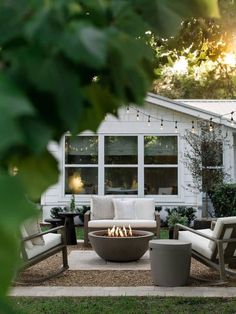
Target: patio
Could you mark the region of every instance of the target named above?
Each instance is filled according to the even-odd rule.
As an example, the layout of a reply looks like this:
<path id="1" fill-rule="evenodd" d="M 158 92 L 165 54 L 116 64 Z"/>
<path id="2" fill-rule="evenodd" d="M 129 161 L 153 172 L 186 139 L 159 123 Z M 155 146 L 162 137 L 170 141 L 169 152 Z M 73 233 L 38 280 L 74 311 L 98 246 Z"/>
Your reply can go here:
<path id="1" fill-rule="evenodd" d="M 154 286 L 150 274 L 150 266 L 148 257 L 149 253 L 147 252 L 138 262 L 126 263 L 118 263 L 106 262 L 99 258 L 91 248 L 87 249 L 84 248 L 81 240 L 78 240 L 78 244 L 74 246 L 68 246 L 68 259 L 70 268 L 59 277 L 56 277 L 36 285 L 39 286 L 59 286 L 88 287 L 131 287 Z M 190 279 L 188 283 L 188 287 L 207 287 L 210 285 L 210 281 L 218 280 L 218 274 L 214 271 L 193 259 L 192 258 L 191 267 Z M 60 266 L 61 260 L 61 256 L 57 254 L 28 269 L 20 274 L 18 280 L 21 281 L 37 279 L 41 277 L 45 276 L 45 269 L 48 273 L 52 272 L 55 268 Z M 231 278 L 225 286 L 236 287 L 236 278 Z M 34 286 L 34 282 L 25 284 L 28 286 Z M 201 278 L 207 281 L 197 280 Z"/>

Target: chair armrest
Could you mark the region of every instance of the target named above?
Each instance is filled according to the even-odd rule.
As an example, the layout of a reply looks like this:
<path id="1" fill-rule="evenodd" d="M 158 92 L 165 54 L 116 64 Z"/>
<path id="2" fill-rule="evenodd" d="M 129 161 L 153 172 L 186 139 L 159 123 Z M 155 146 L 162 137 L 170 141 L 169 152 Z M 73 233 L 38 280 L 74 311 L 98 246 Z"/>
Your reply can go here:
<path id="1" fill-rule="evenodd" d="M 38 233 L 22 238 L 22 242 L 26 242 L 24 241 L 30 240 L 35 238 L 46 234 L 51 233 L 54 231 L 56 231 L 61 230 L 65 228 L 64 226 L 59 226 L 54 228 Z"/>
<path id="2" fill-rule="evenodd" d="M 214 230 L 214 228 L 216 224 L 216 220 L 212 220 L 211 223 L 211 228 L 210 226 L 211 230 Z"/>
<path id="3" fill-rule="evenodd" d="M 206 238 L 215 242 L 217 242 L 219 239 L 209 236 L 198 231 L 194 229 L 193 229 L 181 224 L 176 224 L 175 227 L 175 232 L 177 233 L 180 228 L 184 230 L 190 231 L 191 232 L 202 237 Z"/>

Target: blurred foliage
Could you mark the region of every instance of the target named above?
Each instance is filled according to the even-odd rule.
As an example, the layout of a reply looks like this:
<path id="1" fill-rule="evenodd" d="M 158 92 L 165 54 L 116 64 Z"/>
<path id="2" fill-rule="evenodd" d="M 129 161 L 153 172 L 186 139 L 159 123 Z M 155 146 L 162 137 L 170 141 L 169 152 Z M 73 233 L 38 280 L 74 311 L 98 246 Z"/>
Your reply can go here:
<path id="1" fill-rule="evenodd" d="M 181 24 L 181 29 L 177 36 L 164 39 L 154 33 L 150 34 L 150 42 L 156 54 L 155 76 L 156 76 L 153 86 L 152 91 L 167 97 L 177 99 L 193 98 L 192 99 L 236 98 L 236 39 L 235 30 L 236 24 L 235 15 L 236 5 L 235 1 L 227 0 L 220 0 L 219 3 L 221 10 L 222 19 L 196 18 L 185 19 Z"/>
<path id="2" fill-rule="evenodd" d="M 14 275 L 18 260 L 19 235 L 17 230 L 21 223 L 34 212 L 25 198 L 25 194 L 32 200 L 38 200 L 42 192 L 58 180 L 58 172 L 57 161 L 46 151 L 50 140 L 59 141 L 62 135 L 69 130 L 74 134 L 87 129 L 95 130 L 107 112 L 113 113 L 122 105 L 130 103 L 142 104 L 153 78 L 153 50 L 148 46 L 145 31 L 149 30 L 164 38 L 178 29 L 181 19 L 191 16 L 218 16 L 217 0 L 181 0 L 177 1 L 169 0 L 125 0 L 121 1 L 113 0 L 59 0 L 55 1 L 41 0 L 1 0 L 0 5 L 0 107 L 1 111 L 0 124 L 0 196 L 1 202 L 0 211 L 1 215 L 0 226 L 0 290 L 1 296 L 7 293 L 10 281 Z M 13 169 L 17 169 L 18 176 L 11 176 Z"/>
<path id="3" fill-rule="evenodd" d="M 210 197 L 214 207 L 215 216 L 218 217 L 223 217 L 236 216 L 236 184 L 222 184 L 217 186 L 211 191 L 210 192 Z"/>

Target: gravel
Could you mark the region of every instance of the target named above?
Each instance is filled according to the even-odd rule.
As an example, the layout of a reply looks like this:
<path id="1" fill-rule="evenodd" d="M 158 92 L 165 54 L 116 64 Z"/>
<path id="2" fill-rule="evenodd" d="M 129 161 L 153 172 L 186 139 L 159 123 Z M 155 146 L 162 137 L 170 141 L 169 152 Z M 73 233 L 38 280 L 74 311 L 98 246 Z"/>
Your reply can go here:
<path id="1" fill-rule="evenodd" d="M 28 285 L 57 286 L 123 286 L 149 286 L 153 285 L 151 277 L 150 271 L 112 271 L 84 270 L 76 271 L 68 270 L 66 271 L 58 277 L 38 283 L 32 281 L 37 280 L 54 271 L 61 266 L 62 259 L 59 253 L 20 273 L 16 279 L 14 285 Z M 218 274 L 214 271 L 193 259 L 192 258 L 191 269 L 191 274 L 188 285 L 193 286 L 209 286 L 209 284 L 216 284 L 213 282 L 219 279 Z M 68 255 L 71 250 L 85 249 L 82 245 L 68 246 Z M 225 286 L 236 286 L 236 278 L 231 278 Z"/>

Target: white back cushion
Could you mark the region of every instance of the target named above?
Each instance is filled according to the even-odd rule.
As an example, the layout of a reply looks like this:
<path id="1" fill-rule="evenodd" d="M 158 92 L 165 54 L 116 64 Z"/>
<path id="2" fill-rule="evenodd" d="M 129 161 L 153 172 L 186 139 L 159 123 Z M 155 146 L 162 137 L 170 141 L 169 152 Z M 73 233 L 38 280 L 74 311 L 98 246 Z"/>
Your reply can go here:
<path id="1" fill-rule="evenodd" d="M 21 234 L 22 238 L 28 237 L 29 236 L 28 233 L 27 233 L 25 228 L 23 224 L 20 229 Z M 28 240 L 24 242 L 24 245 L 26 249 L 31 249 L 33 248 L 33 244 L 31 240 Z"/>
<path id="2" fill-rule="evenodd" d="M 97 220 L 102 219 L 113 219 L 114 217 L 114 209 L 112 200 L 112 196 L 92 196 L 91 199 L 91 219 Z"/>
<path id="3" fill-rule="evenodd" d="M 155 219 L 155 204 L 154 199 L 138 198 L 139 199 L 135 199 L 135 205 L 136 219 L 153 220 Z"/>
<path id="4" fill-rule="evenodd" d="M 29 220 L 25 221 L 23 225 L 25 229 L 27 236 L 29 236 L 42 232 L 39 224 L 37 220 L 38 219 L 27 219 Z M 39 236 L 31 240 L 32 244 L 35 245 L 43 245 L 45 244 L 43 236 Z"/>
<path id="5" fill-rule="evenodd" d="M 233 217 L 226 217 L 218 218 L 215 225 L 212 235 L 212 237 L 219 239 L 219 238 L 221 235 L 223 228 L 224 225 L 231 224 L 236 224 L 236 216 L 231 216 Z M 233 230 L 231 229 L 233 228 L 227 228 L 224 235 L 223 234 L 223 239 L 229 239 L 231 236 Z M 215 242 L 211 241 L 209 245 L 210 248 L 213 249 L 215 248 L 216 244 Z"/>
<path id="6" fill-rule="evenodd" d="M 115 212 L 114 220 L 121 219 L 135 219 L 135 201 L 126 199 L 128 200 L 113 199 L 114 208 Z"/>

